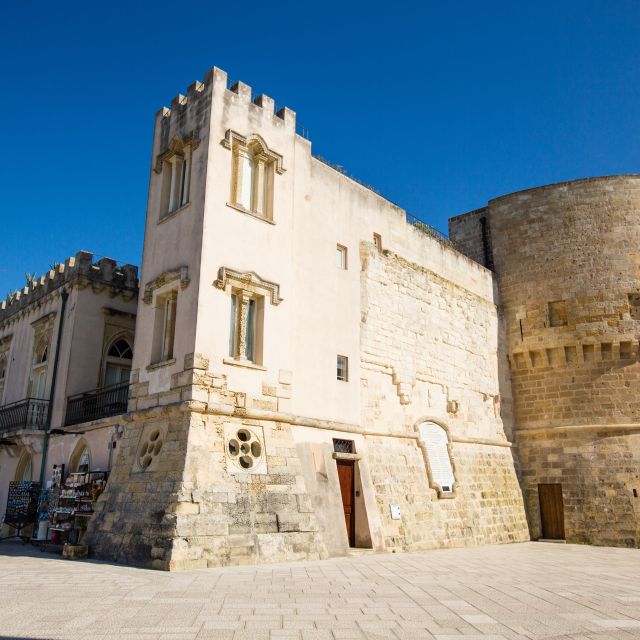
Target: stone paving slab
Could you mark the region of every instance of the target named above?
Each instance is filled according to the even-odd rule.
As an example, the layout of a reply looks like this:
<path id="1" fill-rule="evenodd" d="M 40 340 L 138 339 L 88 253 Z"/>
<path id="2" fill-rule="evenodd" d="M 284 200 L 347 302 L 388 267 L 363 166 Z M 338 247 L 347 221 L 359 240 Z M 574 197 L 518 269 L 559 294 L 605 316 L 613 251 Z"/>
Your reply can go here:
<path id="1" fill-rule="evenodd" d="M 533 543 L 431 551 L 423 553 L 355 555 L 323 561 L 196 570 L 182 573 L 166 573 L 90 561 L 68 561 L 27 546 L 5 542 L 0 544 L 0 638 L 67 640 L 357 640 L 640 640 L 640 550 Z"/>

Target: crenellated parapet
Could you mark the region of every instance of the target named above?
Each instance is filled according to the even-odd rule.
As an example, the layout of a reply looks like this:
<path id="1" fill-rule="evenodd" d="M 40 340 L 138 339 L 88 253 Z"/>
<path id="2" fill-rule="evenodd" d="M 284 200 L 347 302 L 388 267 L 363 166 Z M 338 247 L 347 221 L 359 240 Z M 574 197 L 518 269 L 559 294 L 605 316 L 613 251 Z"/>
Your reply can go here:
<path id="1" fill-rule="evenodd" d="M 176 139 L 188 139 L 198 141 L 200 133 L 206 126 L 206 117 L 210 110 L 213 93 L 223 94 L 226 101 L 238 105 L 245 105 L 252 114 L 270 120 L 273 125 L 296 130 L 296 113 L 287 107 L 276 109 L 274 99 L 264 94 L 255 95 L 251 87 L 240 81 L 234 82 L 230 81 L 226 72 L 214 66 L 206 74 L 203 82 L 195 81 L 187 89 L 186 94 L 177 94 L 171 101 L 169 107 L 162 107 L 156 114 L 161 129 L 159 154 L 164 153 Z"/>
<path id="2" fill-rule="evenodd" d="M 123 295 L 127 300 L 138 296 L 138 267 L 130 264 L 120 265 L 113 259 L 104 257 L 96 260 L 94 254 L 86 251 L 80 251 L 73 257 L 67 258 L 64 263 L 58 264 L 43 275 L 35 279 L 27 286 L 9 295 L 0 304 L 0 323 L 5 321 L 28 309 L 32 305 L 42 300 L 65 286 L 84 288 L 90 286 L 99 291 L 109 288 L 113 295 Z"/>

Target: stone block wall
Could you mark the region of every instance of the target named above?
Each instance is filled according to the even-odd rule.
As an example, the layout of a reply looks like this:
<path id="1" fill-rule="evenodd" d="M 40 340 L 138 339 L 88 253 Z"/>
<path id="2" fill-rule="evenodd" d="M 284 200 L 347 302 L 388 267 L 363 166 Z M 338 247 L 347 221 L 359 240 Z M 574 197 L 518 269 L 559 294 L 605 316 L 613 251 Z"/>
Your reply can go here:
<path id="1" fill-rule="evenodd" d="M 512 448 L 472 443 L 454 442 L 451 447 L 457 483 L 454 497 L 441 498 L 429 484 L 423 450 L 414 438 L 400 438 L 368 437 L 368 457 L 379 510 L 383 525 L 385 549 L 411 551 L 436 548 L 528 541 L 529 537 L 522 496 L 515 471 Z M 391 503 L 400 504 L 401 520 L 392 520 L 389 507 Z"/>
<path id="2" fill-rule="evenodd" d="M 162 569 L 180 569 L 302 559 L 318 559 L 326 555 L 304 479 L 290 425 L 248 416 L 250 410 L 276 413 L 277 387 L 267 386 L 264 399 L 247 399 L 245 395 L 227 390 L 225 376 L 207 372 L 207 360 L 190 355 L 185 358 L 186 370 L 172 376 L 171 390 L 153 394 L 148 393 L 148 383 L 135 383 L 132 388 L 126 433 L 106 490 L 97 505 L 87 536 L 91 554 L 99 558 Z M 245 442 L 241 437 L 246 437 L 248 455 L 252 469 L 244 469 L 240 460 Z"/>
<path id="3" fill-rule="evenodd" d="M 536 539 L 542 536 L 537 483 L 557 483 L 562 485 L 566 540 L 573 543 L 613 546 L 640 547 L 640 432 L 630 433 L 621 430 L 602 428 L 592 430 L 570 431 L 552 431 L 522 434 L 518 442 L 518 450 L 522 468 L 522 478 L 532 535 Z"/>
<path id="4" fill-rule="evenodd" d="M 522 495 L 515 469 L 514 452 L 508 441 L 502 417 L 502 397 L 511 398 L 507 380 L 499 369 L 507 364 L 498 347 L 499 320 L 493 299 L 482 297 L 449 280 L 446 273 L 434 273 L 391 252 L 378 253 L 372 246 L 364 242 L 361 249 L 362 310 L 361 341 L 363 428 L 381 435 L 367 435 L 367 454 L 387 549 L 417 550 L 426 548 L 521 541 L 529 539 Z M 456 478 L 455 495 L 442 498 L 429 482 L 427 457 L 417 438 L 416 426 L 427 419 L 447 428 Z M 401 519 L 393 520 L 390 513 L 390 503 L 400 504 Z"/>
<path id="5" fill-rule="evenodd" d="M 532 535 L 541 536 L 538 484 L 562 484 L 565 532 L 568 541 L 638 546 L 639 511 L 637 498 L 637 433 L 640 429 L 640 316 L 638 312 L 640 284 L 640 175 L 620 175 L 578 180 L 523 191 L 492 200 L 484 210 L 490 228 L 492 257 L 498 282 L 500 308 L 505 320 L 505 340 L 513 395 L 515 426 Z M 477 234 L 470 233 L 476 211 L 450 220 L 451 238 L 472 255 L 481 249 Z"/>

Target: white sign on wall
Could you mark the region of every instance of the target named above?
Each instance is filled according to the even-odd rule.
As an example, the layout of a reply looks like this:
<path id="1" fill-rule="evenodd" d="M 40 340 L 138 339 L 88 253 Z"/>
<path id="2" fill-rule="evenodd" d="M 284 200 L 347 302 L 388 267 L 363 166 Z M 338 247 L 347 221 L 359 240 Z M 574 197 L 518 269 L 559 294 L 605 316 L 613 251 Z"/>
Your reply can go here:
<path id="1" fill-rule="evenodd" d="M 397 520 L 401 519 L 400 507 L 399 504 L 395 503 L 391 503 L 390 505 L 390 509 L 391 517 L 393 520 Z"/>
<path id="2" fill-rule="evenodd" d="M 420 440 L 424 443 L 427 453 L 433 483 L 439 486 L 443 492 L 452 492 L 454 483 L 454 475 L 448 449 L 448 437 L 444 428 L 432 422 L 426 422 L 419 425 Z"/>

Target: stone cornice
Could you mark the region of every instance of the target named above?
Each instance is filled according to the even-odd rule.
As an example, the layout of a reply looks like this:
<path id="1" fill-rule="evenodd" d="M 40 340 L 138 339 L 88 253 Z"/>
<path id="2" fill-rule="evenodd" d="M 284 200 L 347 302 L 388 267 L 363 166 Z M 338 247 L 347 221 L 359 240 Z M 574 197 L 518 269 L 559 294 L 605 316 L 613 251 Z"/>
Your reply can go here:
<path id="1" fill-rule="evenodd" d="M 124 414 L 123 419 L 128 422 L 137 422 L 178 413 L 193 413 L 217 415 L 255 420 L 263 420 L 284 423 L 296 426 L 328 430 L 370 437 L 395 438 L 414 440 L 419 440 L 419 433 L 392 433 L 371 431 L 354 424 L 331 420 L 314 418 L 284 412 L 253 408 L 239 407 L 221 403 L 209 403 L 193 400 L 186 400 L 170 404 L 157 406 Z M 450 441 L 455 444 L 471 444 L 501 447 L 513 447 L 514 445 L 507 441 L 486 439 L 463 438 L 452 436 Z"/>
<path id="2" fill-rule="evenodd" d="M 177 135 L 173 138 L 164 151 L 163 151 L 157 155 L 154 167 L 154 172 L 158 174 L 162 172 L 163 163 L 171 157 L 181 152 L 185 147 L 190 146 L 192 151 L 198 148 L 200 142 L 197 130 L 184 137 Z"/>
<path id="3" fill-rule="evenodd" d="M 190 280 L 188 272 L 188 266 L 182 265 L 171 271 L 166 271 L 162 273 L 156 278 L 145 285 L 145 290 L 143 298 L 143 302 L 146 304 L 151 304 L 153 297 L 153 292 L 157 289 L 173 282 L 179 282 L 180 288 L 182 290 L 186 289 L 190 283 Z"/>
<path id="4" fill-rule="evenodd" d="M 284 300 L 280 296 L 280 288 L 279 284 L 263 279 L 254 272 L 242 272 L 226 267 L 220 267 L 218 274 L 218 278 L 213 283 L 217 288 L 224 291 L 228 285 L 247 292 L 256 293 L 269 294 L 272 305 L 278 305 Z"/>
<path id="5" fill-rule="evenodd" d="M 230 129 L 226 131 L 225 136 L 221 141 L 221 145 L 227 149 L 232 150 L 234 141 L 246 148 L 256 143 L 260 148 L 262 153 L 268 161 L 274 162 L 275 172 L 282 175 L 286 170 L 283 166 L 283 156 L 271 150 L 263 138 L 257 134 L 253 134 L 248 136 L 244 136 Z"/>

